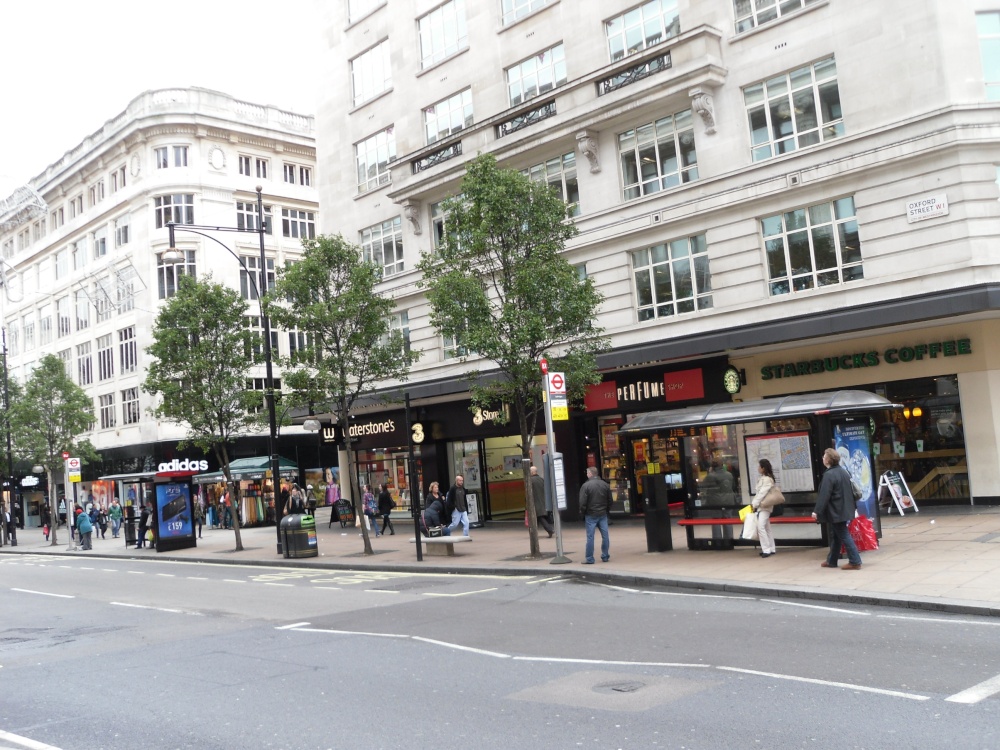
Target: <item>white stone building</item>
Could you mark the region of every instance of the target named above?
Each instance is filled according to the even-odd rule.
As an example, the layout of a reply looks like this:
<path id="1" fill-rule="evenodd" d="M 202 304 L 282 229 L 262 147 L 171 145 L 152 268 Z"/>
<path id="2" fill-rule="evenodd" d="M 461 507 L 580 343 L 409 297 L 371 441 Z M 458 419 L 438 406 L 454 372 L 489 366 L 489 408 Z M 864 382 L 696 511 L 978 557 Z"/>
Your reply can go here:
<path id="1" fill-rule="evenodd" d="M 734 367 L 744 382 L 736 398 L 747 401 L 793 393 L 863 388 L 907 406 L 871 416 L 867 475 L 899 469 L 924 503 L 1000 502 L 1000 366 L 994 342 L 1000 330 L 997 165 L 1000 161 L 1000 10 L 983 0 L 646 0 L 447 0 L 353 0 L 326 6 L 327 61 L 318 124 L 322 232 L 343 232 L 381 260 L 411 346 L 424 352 L 407 389 L 438 430 L 436 442 L 421 446 L 425 475 L 444 480 L 471 464 L 488 475 L 484 492 L 494 515 L 517 506 L 504 500 L 503 456 L 513 452 L 504 431 L 465 413 L 460 375 L 467 367 L 429 326 L 414 266 L 440 232 L 439 201 L 457 192 L 465 161 L 484 151 L 555 186 L 572 202 L 580 233 L 567 252 L 606 295 L 600 318 L 614 347 L 601 361 L 606 381 L 557 438 L 575 484 L 585 462 L 600 464 L 616 483 L 619 511 L 636 508 L 644 475 L 691 455 L 697 442 L 746 472 L 743 438 L 754 431 L 809 428 L 808 421 L 708 430 L 680 439 L 616 440 L 613 427 L 636 413 L 732 398 L 722 385 L 725 368 Z M 407 437 L 398 431 L 363 445 L 374 467 L 376 449 L 398 454 Z M 811 428 L 814 448 L 835 439 Z"/>
<path id="2" fill-rule="evenodd" d="M 151 397 L 140 389 L 149 361 L 146 351 L 159 305 L 174 293 L 179 273 L 209 276 L 242 290 L 251 314 L 260 312 L 236 255 L 255 276 L 260 263 L 258 234 L 214 234 L 233 254 L 195 234 L 177 232 L 177 247 L 188 255 L 180 266 L 162 263 L 161 254 L 168 246 L 167 222 L 230 227 L 253 227 L 256 220 L 256 187 L 262 187 L 265 212 L 273 222 L 264 242 L 269 265 L 281 266 L 301 253 L 301 238 L 316 234 L 316 210 L 314 118 L 238 100 L 214 91 L 194 88 L 147 91 L 2 203 L 0 239 L 4 287 L 2 310 L 11 374 L 23 382 L 45 353 L 61 357 L 73 379 L 93 397 L 95 422 L 88 437 L 103 455 L 103 465 L 90 468 L 90 476 L 144 471 L 175 457 L 176 441 L 184 437 L 182 427 L 150 418 Z M 266 455 L 265 438 L 249 438 L 237 446 L 236 456 Z M 296 336 L 279 331 L 272 334 L 277 356 L 300 344 Z M 261 367 L 254 384 L 263 389 L 264 373 Z M 300 437 L 315 446 L 315 437 Z"/>

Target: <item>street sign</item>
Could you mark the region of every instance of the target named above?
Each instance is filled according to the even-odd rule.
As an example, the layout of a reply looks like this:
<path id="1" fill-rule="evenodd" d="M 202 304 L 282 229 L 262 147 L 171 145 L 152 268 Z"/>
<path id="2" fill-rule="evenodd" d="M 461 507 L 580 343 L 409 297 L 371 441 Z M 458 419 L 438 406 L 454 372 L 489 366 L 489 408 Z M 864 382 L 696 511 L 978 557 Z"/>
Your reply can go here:
<path id="1" fill-rule="evenodd" d="M 541 358 L 539 362 L 540 367 L 543 374 L 548 374 L 548 364 L 546 358 Z"/>
<path id="2" fill-rule="evenodd" d="M 62 455 L 63 460 L 66 460 L 70 458 L 70 456 L 69 452 L 63 450 Z"/>
<path id="3" fill-rule="evenodd" d="M 561 453 L 555 453 L 549 455 L 549 466 L 555 491 L 556 503 L 556 507 L 560 510 L 567 510 L 566 498 L 565 483 L 563 464 L 563 457 Z"/>
<path id="4" fill-rule="evenodd" d="M 548 390 L 551 395 L 566 395 L 566 384 L 564 374 L 559 372 L 547 374 L 548 382 Z"/>
<path id="5" fill-rule="evenodd" d="M 568 405 L 566 396 L 552 395 L 550 405 L 551 413 L 551 417 L 553 421 L 566 421 L 569 419 L 568 410 Z"/>
<path id="6" fill-rule="evenodd" d="M 79 472 L 81 468 L 81 459 L 77 457 L 67 457 L 67 469 L 71 472 Z"/>

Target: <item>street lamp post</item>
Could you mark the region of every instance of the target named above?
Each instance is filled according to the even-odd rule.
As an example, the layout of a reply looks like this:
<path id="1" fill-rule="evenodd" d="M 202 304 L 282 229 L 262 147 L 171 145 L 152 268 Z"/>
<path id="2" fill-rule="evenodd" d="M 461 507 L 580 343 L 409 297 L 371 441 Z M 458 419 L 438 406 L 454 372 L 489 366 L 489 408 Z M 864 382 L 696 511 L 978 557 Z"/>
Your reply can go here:
<path id="1" fill-rule="evenodd" d="M 258 234 L 259 243 L 259 283 L 255 285 L 259 302 L 264 333 L 263 352 L 265 360 L 265 400 L 268 412 L 269 431 L 268 446 L 272 477 L 272 493 L 274 498 L 277 541 L 277 554 L 283 554 L 283 548 L 280 528 L 283 509 L 279 500 L 280 472 L 279 458 L 276 447 L 277 441 L 277 428 L 271 343 L 271 328 L 266 304 L 264 299 L 268 291 L 265 240 L 266 227 L 262 199 L 262 186 L 256 186 L 257 228 L 226 227 L 168 223 L 169 247 L 161 256 L 164 263 L 178 263 L 184 260 L 184 254 L 177 250 L 175 243 L 175 232 L 190 232 L 214 241 L 235 257 L 247 273 L 249 280 L 253 282 L 252 274 L 237 253 L 216 238 L 203 232 L 208 231 L 217 231 Z"/>

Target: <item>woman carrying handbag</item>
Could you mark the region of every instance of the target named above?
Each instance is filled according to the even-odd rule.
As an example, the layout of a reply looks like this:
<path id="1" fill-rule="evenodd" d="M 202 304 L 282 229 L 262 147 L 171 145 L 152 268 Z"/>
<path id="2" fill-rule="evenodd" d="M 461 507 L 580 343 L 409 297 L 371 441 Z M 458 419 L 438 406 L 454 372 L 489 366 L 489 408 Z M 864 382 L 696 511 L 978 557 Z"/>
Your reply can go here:
<path id="1" fill-rule="evenodd" d="M 776 550 L 774 538 L 771 527 L 770 518 L 774 507 L 785 502 L 785 499 L 775 483 L 772 467 L 768 459 L 759 459 L 759 477 L 756 487 L 756 493 L 751 503 L 752 507 L 757 513 L 757 527 L 761 550 L 760 556 L 765 559 L 775 554 Z"/>

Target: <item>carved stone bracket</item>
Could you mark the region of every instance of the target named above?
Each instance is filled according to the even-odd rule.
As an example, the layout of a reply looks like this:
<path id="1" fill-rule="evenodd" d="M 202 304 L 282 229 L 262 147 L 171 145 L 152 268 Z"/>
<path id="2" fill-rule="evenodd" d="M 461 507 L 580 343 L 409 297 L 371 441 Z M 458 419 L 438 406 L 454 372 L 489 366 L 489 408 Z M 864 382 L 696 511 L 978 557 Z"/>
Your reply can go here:
<path id="1" fill-rule="evenodd" d="M 597 133 L 593 131 L 584 130 L 576 134 L 576 138 L 580 153 L 586 157 L 589 163 L 591 173 L 594 174 L 601 172 L 600 158 L 598 144 L 596 137 Z"/>
<path id="2" fill-rule="evenodd" d="M 689 91 L 688 94 L 692 102 L 692 107 L 697 114 L 701 116 L 705 127 L 705 134 L 714 134 L 716 131 L 716 125 L 713 98 L 711 93 L 700 88 L 694 88 Z"/>
<path id="3" fill-rule="evenodd" d="M 408 222 L 410 223 L 411 229 L 414 235 L 421 235 L 421 230 L 420 217 L 421 201 L 414 199 L 407 199 L 402 203 L 404 215 Z"/>

